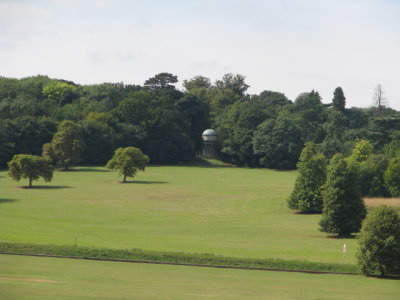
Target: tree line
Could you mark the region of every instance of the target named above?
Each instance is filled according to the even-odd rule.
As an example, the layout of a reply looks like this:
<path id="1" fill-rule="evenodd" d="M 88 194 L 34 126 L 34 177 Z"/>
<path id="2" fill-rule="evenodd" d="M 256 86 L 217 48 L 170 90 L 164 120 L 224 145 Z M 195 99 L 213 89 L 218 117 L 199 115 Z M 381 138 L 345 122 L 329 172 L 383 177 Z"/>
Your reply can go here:
<path id="1" fill-rule="evenodd" d="M 393 134 L 400 129 L 400 113 L 385 106 L 380 92 L 377 105 L 366 108 L 346 108 L 346 100 L 343 90 L 339 87 L 333 91 L 332 101 L 325 105 L 317 91 L 304 92 L 292 101 L 280 92 L 267 90 L 255 95 L 247 93 L 249 86 L 241 74 L 227 74 L 213 83 L 208 77 L 198 76 L 183 81 L 184 90 L 178 90 L 175 86 L 179 79 L 171 73 L 160 73 L 148 79 L 141 85 L 128 85 L 121 83 L 107 83 L 91 85 L 80 85 L 70 81 L 53 79 L 46 76 L 37 76 L 19 79 L 0 77 L 0 165 L 4 167 L 14 154 L 41 154 L 43 145 L 52 141 L 59 125 L 64 119 L 76 123 L 82 140 L 82 163 L 106 163 L 118 147 L 136 146 L 148 155 L 152 163 L 174 163 L 190 161 L 201 150 L 201 132 L 210 126 L 218 132 L 221 159 L 241 166 L 295 169 L 305 142 L 314 142 L 321 153 L 330 159 L 337 151 L 349 156 L 357 138 L 371 141 L 374 153 L 381 153 Z"/>

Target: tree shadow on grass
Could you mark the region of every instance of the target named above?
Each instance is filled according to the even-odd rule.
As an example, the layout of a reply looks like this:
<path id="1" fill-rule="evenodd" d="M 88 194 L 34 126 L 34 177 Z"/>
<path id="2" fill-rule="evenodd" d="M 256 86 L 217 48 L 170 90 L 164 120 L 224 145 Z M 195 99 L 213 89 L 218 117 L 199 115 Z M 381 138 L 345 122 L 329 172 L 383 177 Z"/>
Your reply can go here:
<path id="1" fill-rule="evenodd" d="M 0 204 L 5 203 L 12 203 L 17 201 L 19 200 L 13 199 L 0 199 Z"/>
<path id="2" fill-rule="evenodd" d="M 326 238 L 331 239 L 343 239 L 341 240 L 350 239 L 355 239 L 357 236 L 355 234 L 351 234 L 349 235 L 341 235 L 343 236 L 335 235 L 327 235 Z"/>
<path id="3" fill-rule="evenodd" d="M 118 183 L 125 184 L 165 184 L 170 182 L 160 181 L 144 181 L 138 180 L 134 180 L 132 181 L 126 181 L 125 183 L 121 182 Z"/>
<path id="4" fill-rule="evenodd" d="M 62 169 L 56 169 L 56 171 L 63 172 L 110 172 L 109 170 L 93 168 L 71 168 L 66 170 L 61 168 Z"/>
<path id="5" fill-rule="evenodd" d="M 31 186 L 33 187 L 25 186 L 21 187 L 21 188 L 29 190 L 39 189 L 48 190 L 59 189 L 74 188 L 70 186 L 59 186 L 53 185 L 55 186 L 49 185 L 39 185 L 37 186 Z"/>
<path id="6" fill-rule="evenodd" d="M 304 212 L 297 210 L 292 210 L 292 213 L 296 215 L 320 215 L 323 213 L 319 212 Z"/>
<path id="7" fill-rule="evenodd" d="M 110 170 L 103 169 L 91 168 L 81 168 L 77 169 L 73 169 L 73 171 L 80 172 L 110 172 Z"/>
<path id="8" fill-rule="evenodd" d="M 400 280 L 400 276 L 390 275 L 367 275 L 367 277 L 376 278 L 376 279 L 391 280 Z"/>

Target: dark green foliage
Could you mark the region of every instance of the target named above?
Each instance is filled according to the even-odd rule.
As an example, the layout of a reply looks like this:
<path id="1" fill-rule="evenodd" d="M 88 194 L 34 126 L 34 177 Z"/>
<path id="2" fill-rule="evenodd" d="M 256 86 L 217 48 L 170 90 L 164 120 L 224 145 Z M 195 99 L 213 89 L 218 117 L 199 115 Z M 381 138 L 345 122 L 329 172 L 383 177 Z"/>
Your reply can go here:
<path id="1" fill-rule="evenodd" d="M 267 115 L 264 103 L 258 100 L 253 100 L 251 101 L 238 101 L 231 105 L 226 113 L 225 117 L 221 122 L 219 129 L 220 136 L 224 137 L 221 143 L 221 152 L 224 158 L 233 163 L 239 165 L 255 166 L 259 165 L 259 156 L 254 154 L 253 147 L 253 136 L 258 125 L 264 121 Z"/>
<path id="2" fill-rule="evenodd" d="M 42 145 L 50 140 L 56 130 L 56 123 L 49 118 L 43 117 L 36 118 L 31 116 L 23 116 L 13 119 L 0 119 L 0 165 L 5 165 L 7 161 L 11 160 L 12 156 L 16 153 L 23 153 L 36 155 L 40 155 L 42 151 Z"/>
<path id="3" fill-rule="evenodd" d="M 172 89 L 176 88 L 172 85 L 178 82 L 177 76 L 175 76 L 169 73 L 163 72 L 165 73 L 160 73 L 149 79 L 145 81 L 144 86 L 147 89 L 151 91 L 156 91 L 168 89 Z"/>
<path id="4" fill-rule="evenodd" d="M 314 91 L 307 93 L 303 93 L 299 95 L 296 99 L 292 110 L 295 115 L 291 118 L 296 118 L 296 122 L 301 129 L 301 134 L 303 141 L 312 141 L 316 143 L 322 142 L 325 134 L 322 125 L 326 119 L 326 114 L 324 110 L 319 93 Z"/>
<path id="5" fill-rule="evenodd" d="M 201 135 L 205 128 L 209 128 L 210 126 L 209 105 L 201 100 L 194 95 L 188 94 L 182 97 L 176 101 L 175 106 L 178 111 L 182 114 L 187 124 L 190 124 L 190 130 L 189 134 L 192 140 L 194 140 L 194 147 L 196 152 L 201 151 L 202 144 Z"/>
<path id="6" fill-rule="evenodd" d="M 0 242 L 0 253 L 6 253 L 39 255 L 60 256 L 79 258 L 113 260 L 150 262 L 172 264 L 189 264 L 207 266 L 218 266 L 248 268 L 273 269 L 324 272 L 361 273 L 357 266 L 348 264 L 343 264 L 321 263 L 305 261 L 274 259 L 263 259 L 243 258 L 227 257 L 219 255 L 196 253 L 172 252 L 154 251 L 137 249 L 121 250 L 117 249 L 97 248 L 66 246 L 7 243 Z"/>
<path id="7" fill-rule="evenodd" d="M 400 158 L 400 131 L 394 131 L 391 135 L 391 140 L 390 144 L 386 144 L 383 148 L 383 151 L 386 157 L 391 158 Z"/>
<path id="8" fill-rule="evenodd" d="M 249 87 L 245 82 L 246 77 L 242 75 L 238 74 L 235 75 L 231 73 L 228 73 L 223 76 L 222 80 L 217 80 L 215 84 L 216 87 L 222 89 L 229 89 L 233 91 L 236 95 L 243 96 Z"/>
<path id="9" fill-rule="evenodd" d="M 40 156 L 24 154 L 19 154 L 13 156 L 12 160 L 8 163 L 9 172 L 8 173 L 10 177 L 19 182 L 23 178 L 29 178 L 29 187 L 32 187 L 32 181 L 36 181 L 41 177 L 47 182 L 51 182 L 53 175 L 53 169 L 51 165 L 51 160 L 47 159 Z"/>
<path id="10" fill-rule="evenodd" d="M 387 187 L 390 193 L 393 197 L 399 197 L 400 195 L 400 158 L 395 158 L 391 160 L 390 161 L 388 167 L 384 174 L 384 179 Z"/>
<path id="11" fill-rule="evenodd" d="M 64 121 L 59 124 L 58 129 L 53 138 L 51 142 L 43 145 L 43 156 L 48 157 L 51 161 L 62 164 L 66 170 L 67 170 L 71 164 L 77 163 L 81 161 L 81 156 L 85 147 L 84 141 L 81 136 L 80 128 L 75 122 L 69 121 Z"/>
<path id="12" fill-rule="evenodd" d="M 297 209 L 302 212 L 307 213 L 318 213 L 322 212 L 323 202 L 322 189 L 326 179 L 326 158 L 321 154 L 317 154 L 316 146 L 313 142 L 308 142 L 303 149 L 297 166 L 298 172 L 298 176 L 296 180 L 294 189 L 288 201 L 289 207 L 293 209 Z"/>
<path id="13" fill-rule="evenodd" d="M 112 128 L 106 123 L 95 120 L 84 120 L 79 123 L 81 135 L 83 141 L 85 145 L 84 150 L 82 154 L 83 161 L 94 164 L 105 163 L 112 155 L 115 148 L 116 140 L 117 136 Z"/>
<path id="14" fill-rule="evenodd" d="M 360 248 L 357 256 L 359 264 L 363 273 L 367 275 L 381 275 L 385 276 L 390 275 L 400 275 L 400 214 L 398 210 L 387 206 L 380 206 L 369 212 L 363 224 L 359 239 Z"/>
<path id="15" fill-rule="evenodd" d="M 342 153 L 344 149 L 343 143 L 345 139 L 344 138 L 344 133 L 348 125 L 348 120 L 345 114 L 340 111 L 334 110 L 329 110 L 327 119 L 323 126 L 323 130 L 325 131 L 326 135 L 321 145 L 321 148 L 324 154 L 330 159 L 335 153 Z"/>
<path id="16" fill-rule="evenodd" d="M 284 112 L 275 119 L 269 119 L 260 124 L 254 134 L 253 142 L 254 148 L 254 153 L 260 156 L 260 164 L 266 167 L 280 169 L 294 169 L 298 160 L 301 151 L 303 147 L 303 141 L 301 137 L 302 131 L 298 124 L 289 113 Z"/>
<path id="17" fill-rule="evenodd" d="M 383 146 L 390 143 L 392 139 L 391 138 L 392 134 L 396 131 L 400 130 L 400 117 L 395 115 L 396 116 L 388 116 L 376 117 L 371 120 L 369 127 L 368 140 L 375 145 L 376 150 L 382 150 Z"/>
<path id="18" fill-rule="evenodd" d="M 134 177 L 138 170 L 144 171 L 147 164 L 148 164 L 149 160 L 148 156 L 142 153 L 140 149 L 133 147 L 128 147 L 124 148 L 120 147 L 121 148 L 116 149 L 114 154 L 112 158 L 108 162 L 106 167 L 113 170 L 118 170 L 119 174 L 123 176 L 123 180 L 122 182 L 126 183 L 126 177 Z"/>
<path id="19" fill-rule="evenodd" d="M 331 160 L 327 172 L 327 179 L 324 188 L 323 195 L 324 205 L 322 217 L 320 221 L 320 230 L 329 233 L 334 233 L 340 236 L 347 236 L 360 230 L 362 221 L 366 213 L 365 205 L 361 197 L 361 193 L 359 183 L 359 175 L 357 165 L 346 162 L 341 154 L 336 154 Z"/>
<path id="20" fill-rule="evenodd" d="M 339 111 L 345 111 L 346 99 L 343 92 L 343 91 L 341 87 L 337 87 L 334 92 L 334 97 L 332 101 L 332 104 L 335 109 Z"/>
<path id="21" fill-rule="evenodd" d="M 359 167 L 360 173 L 360 182 L 361 192 L 363 196 L 388 196 L 390 195 L 385 183 L 384 178 L 384 173 L 386 170 L 389 162 L 387 158 L 382 155 L 378 154 L 371 154 L 365 161 L 361 162 Z"/>
<path id="22" fill-rule="evenodd" d="M 211 82 L 209 78 L 202 76 L 198 75 L 200 76 L 196 76 L 189 80 L 184 80 L 183 83 L 184 88 L 189 91 L 196 89 L 198 89 L 202 88 L 207 89 L 211 88 Z"/>
<path id="23" fill-rule="evenodd" d="M 386 155 L 396 157 L 397 145 L 385 146 L 391 141 L 390 135 L 400 128 L 400 115 L 397 111 L 384 107 L 378 117 L 371 108 L 354 108 L 344 109 L 343 98 L 339 90 L 335 91 L 334 107 L 323 103 L 317 91 L 300 94 L 293 104 L 283 93 L 267 90 L 257 95 L 247 95 L 248 86 L 242 74 L 226 74 L 212 85 L 210 80 L 202 75 L 184 81 L 185 92 L 175 89 L 177 77 L 169 73 L 160 73 L 146 81 L 144 86 L 115 83 L 104 83 L 93 85 L 80 85 L 70 81 L 52 79 L 46 76 L 36 76 L 20 79 L 0 78 L 0 165 L 4 167 L 12 155 L 20 153 L 40 154 L 42 144 L 49 142 L 56 131 L 56 125 L 67 119 L 82 125 L 82 136 L 88 145 L 81 158 L 84 163 L 103 162 L 116 147 L 137 146 L 147 153 L 154 163 L 174 163 L 191 160 L 201 148 L 201 132 L 208 127 L 219 131 L 219 142 L 222 158 L 237 165 L 260 166 L 294 169 L 305 141 L 316 142 L 320 150 L 330 159 L 337 151 L 349 156 L 356 139 L 368 139 L 374 146 L 374 152 L 380 153 L 384 146 Z M 107 113 L 107 120 L 100 126 L 85 122 L 89 113 Z M 98 141 L 99 148 L 94 147 Z"/>

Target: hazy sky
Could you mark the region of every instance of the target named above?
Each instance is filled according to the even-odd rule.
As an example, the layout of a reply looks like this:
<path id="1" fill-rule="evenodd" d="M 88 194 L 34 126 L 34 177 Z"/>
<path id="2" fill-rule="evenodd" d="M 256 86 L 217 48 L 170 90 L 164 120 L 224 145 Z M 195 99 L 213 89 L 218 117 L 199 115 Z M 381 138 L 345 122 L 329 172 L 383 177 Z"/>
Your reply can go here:
<path id="1" fill-rule="evenodd" d="M 226 73 L 238 73 L 246 76 L 250 93 L 258 93 L 266 89 L 283 92 L 292 100 L 300 93 L 314 89 L 320 92 L 324 102 L 331 102 L 333 90 L 339 85 L 343 88 L 349 106 L 371 106 L 375 87 L 378 83 L 382 85 L 391 107 L 400 109 L 400 0 L 197 0 L 98 0 L 0 0 L 0 76 L 20 78 L 40 74 L 56 78 L 71 80 L 81 84 L 108 82 L 123 82 L 129 84 L 143 84 L 145 80 L 160 72 L 168 72 L 178 75 L 179 82 L 197 75 L 209 77 L 213 81 L 222 77 Z"/>

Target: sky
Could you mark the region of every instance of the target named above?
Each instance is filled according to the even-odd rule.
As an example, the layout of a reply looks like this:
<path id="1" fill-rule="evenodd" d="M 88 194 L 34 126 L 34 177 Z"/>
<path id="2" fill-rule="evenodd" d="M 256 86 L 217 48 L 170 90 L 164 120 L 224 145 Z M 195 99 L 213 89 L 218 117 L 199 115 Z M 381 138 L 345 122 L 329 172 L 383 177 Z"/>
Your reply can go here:
<path id="1" fill-rule="evenodd" d="M 41 74 L 54 78 L 70 80 L 80 84 L 92 84 L 106 82 L 123 82 L 127 84 L 143 84 L 145 80 L 161 72 L 168 72 L 178 76 L 179 81 L 178 88 L 182 88 L 181 81 L 200 75 L 210 78 L 214 82 L 227 73 L 242 74 L 250 86 L 248 92 L 255 95 L 267 89 L 282 92 L 293 101 L 300 93 L 315 90 L 319 92 L 325 104 L 331 102 L 335 88 L 341 85 L 347 99 L 347 106 L 368 107 L 373 104 L 373 94 L 377 85 L 381 83 L 390 107 L 400 110 L 400 0 L 197 0 L 14 0 L 0 0 L 0 76 L 19 78 Z"/>

